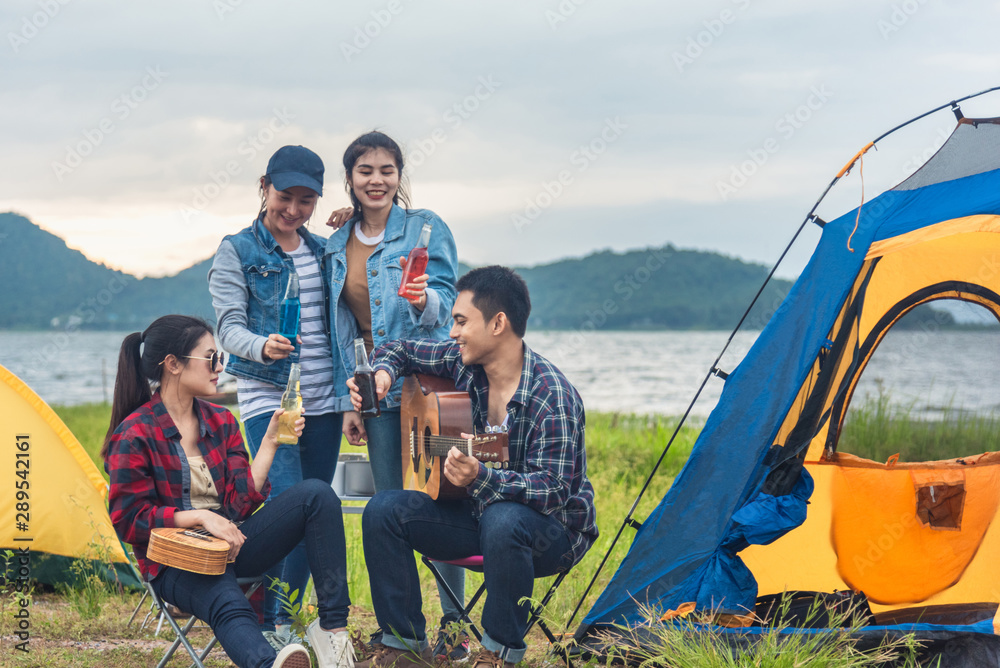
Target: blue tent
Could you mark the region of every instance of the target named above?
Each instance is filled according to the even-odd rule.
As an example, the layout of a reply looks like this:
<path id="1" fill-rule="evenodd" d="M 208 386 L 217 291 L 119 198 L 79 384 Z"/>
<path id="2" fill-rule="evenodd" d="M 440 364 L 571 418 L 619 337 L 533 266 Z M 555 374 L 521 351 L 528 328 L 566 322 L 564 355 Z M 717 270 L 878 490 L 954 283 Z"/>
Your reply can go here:
<path id="1" fill-rule="evenodd" d="M 915 305 L 940 298 L 968 299 L 987 307 L 1000 319 L 1000 222 L 1000 121 L 961 119 L 949 140 L 925 166 L 901 184 L 830 223 L 823 223 L 822 237 L 806 269 L 738 367 L 729 375 L 717 406 L 708 419 L 683 470 L 652 514 L 643 522 L 625 559 L 584 619 L 576 637 L 583 640 L 596 630 L 645 623 L 643 606 L 665 612 L 693 602 L 700 610 L 737 614 L 753 611 L 759 588 L 757 576 L 740 555 L 751 545 L 770 545 L 806 521 L 817 472 L 823 477 L 815 493 L 828 494 L 829 466 L 837 462 L 836 437 L 858 377 L 884 333 Z M 831 550 L 821 532 L 829 530 L 829 519 L 816 518 L 817 550 Z M 764 558 L 810 562 L 811 555 L 760 552 Z M 817 583 L 841 582 L 855 589 L 842 573 L 816 574 Z M 804 577 L 777 587 L 803 589 Z M 931 269 L 925 267 L 927 256 L 944 258 Z M 902 603 L 936 603 L 949 598 L 932 598 Z M 810 570 L 808 565 L 793 569 L 795 578 Z M 998 269 L 981 271 L 991 260 Z M 965 255 L 951 252 L 957 245 Z"/>

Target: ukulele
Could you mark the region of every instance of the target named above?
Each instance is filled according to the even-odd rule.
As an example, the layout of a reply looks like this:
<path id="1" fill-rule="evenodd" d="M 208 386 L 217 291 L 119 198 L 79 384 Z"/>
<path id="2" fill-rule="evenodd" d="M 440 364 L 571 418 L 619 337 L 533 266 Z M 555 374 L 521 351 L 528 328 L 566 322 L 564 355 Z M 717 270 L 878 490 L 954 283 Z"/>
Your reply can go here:
<path id="1" fill-rule="evenodd" d="M 470 400 L 468 392 L 456 390 L 452 379 L 417 374 L 405 378 L 402 390 L 401 409 L 401 427 L 403 471 L 403 489 L 425 492 L 434 500 L 460 499 L 469 496 L 466 488 L 453 485 L 444 475 L 444 464 L 450 449 L 456 447 L 490 467 L 505 468 L 510 464 L 507 433 L 481 434 L 466 438 L 461 433 L 473 434 Z"/>
<path id="2" fill-rule="evenodd" d="M 161 528 L 152 529 L 147 551 L 147 558 L 163 565 L 205 575 L 220 575 L 225 572 L 230 546 L 226 541 L 213 536 L 203 529 Z"/>

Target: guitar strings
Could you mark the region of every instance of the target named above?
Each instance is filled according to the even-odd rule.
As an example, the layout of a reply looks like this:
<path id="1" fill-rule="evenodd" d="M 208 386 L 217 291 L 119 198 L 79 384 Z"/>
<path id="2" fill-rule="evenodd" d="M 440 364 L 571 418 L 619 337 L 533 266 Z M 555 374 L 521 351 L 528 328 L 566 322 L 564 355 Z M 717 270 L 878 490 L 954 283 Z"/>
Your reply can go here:
<path id="1" fill-rule="evenodd" d="M 489 444 L 494 444 L 499 440 L 496 434 L 491 434 L 469 438 L 445 436 L 434 434 L 427 435 L 417 432 L 411 432 L 411 451 L 415 441 L 415 446 L 426 450 L 426 456 L 443 456 L 447 455 L 451 447 L 468 448 L 471 440 L 480 442 L 470 444 L 474 448 Z"/>

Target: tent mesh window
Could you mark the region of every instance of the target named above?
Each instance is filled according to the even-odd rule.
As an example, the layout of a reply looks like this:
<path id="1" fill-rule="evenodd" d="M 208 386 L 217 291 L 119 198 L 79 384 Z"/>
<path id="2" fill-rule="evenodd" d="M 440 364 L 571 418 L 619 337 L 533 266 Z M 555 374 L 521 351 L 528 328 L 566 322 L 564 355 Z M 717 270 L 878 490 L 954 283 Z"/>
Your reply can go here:
<path id="1" fill-rule="evenodd" d="M 920 169 L 893 189 L 899 191 L 915 190 L 923 187 L 983 173 L 1000 167 L 1000 119 L 966 119 L 960 122 L 953 133 L 936 154 Z"/>

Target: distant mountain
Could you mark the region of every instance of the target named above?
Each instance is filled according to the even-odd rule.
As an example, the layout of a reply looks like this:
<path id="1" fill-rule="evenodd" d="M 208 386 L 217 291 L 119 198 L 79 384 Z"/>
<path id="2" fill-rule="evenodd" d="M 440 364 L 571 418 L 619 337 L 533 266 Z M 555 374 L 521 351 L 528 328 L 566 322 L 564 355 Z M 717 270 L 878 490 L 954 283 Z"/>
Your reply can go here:
<path id="1" fill-rule="evenodd" d="M 767 275 L 768 268 L 713 253 L 678 249 L 668 246 L 620 253 L 604 251 L 587 256 L 519 270 L 529 286 L 533 304 L 532 327 L 536 329 L 671 329 L 700 330 L 733 328 Z M 759 330 L 790 289 L 791 281 L 773 280 L 768 286 L 751 316 L 750 324 Z"/>
<path id="2" fill-rule="evenodd" d="M 171 311 L 215 319 L 205 281 L 211 261 L 205 261 L 168 278 L 138 278 L 91 261 L 78 251 L 70 249 L 62 239 L 41 229 L 22 216 L 4 212 L 0 217 L 0 284 L 9 287 L 0 293 L 0 329 L 141 329 L 158 316 Z"/>
<path id="3" fill-rule="evenodd" d="M 766 267 L 713 253 L 678 249 L 669 246 L 618 253 L 604 250 L 584 257 L 517 269 L 529 286 L 533 311 L 528 325 L 533 329 L 733 329 L 767 274 Z M 170 277 L 141 279 L 88 260 L 82 253 L 68 248 L 62 239 L 41 229 L 19 214 L 0 213 L 0 284 L 9 287 L 0 294 L 0 329 L 98 329 L 139 330 L 164 313 L 185 313 L 215 321 L 207 284 L 211 257 Z M 772 279 L 745 323 L 746 328 L 761 329 L 792 286 L 790 281 Z M 935 311 L 933 317 L 938 327 L 954 323 L 949 314 Z M 910 315 L 901 325 L 919 326 L 919 319 Z M 460 276 L 470 268 L 461 263 Z"/>

